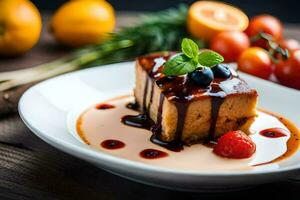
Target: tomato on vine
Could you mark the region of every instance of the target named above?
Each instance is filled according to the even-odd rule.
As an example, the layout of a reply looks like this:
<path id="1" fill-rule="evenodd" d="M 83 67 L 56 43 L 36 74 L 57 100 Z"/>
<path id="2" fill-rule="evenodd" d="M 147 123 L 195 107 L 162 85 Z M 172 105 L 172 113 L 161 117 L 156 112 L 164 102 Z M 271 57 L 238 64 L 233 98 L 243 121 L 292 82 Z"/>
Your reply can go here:
<path id="1" fill-rule="evenodd" d="M 300 50 L 294 50 L 290 55 L 289 59 L 285 61 L 283 60 L 280 61 L 275 67 L 275 75 L 280 83 L 286 86 L 295 88 L 300 90 Z"/>
<path id="2" fill-rule="evenodd" d="M 271 59 L 267 51 L 261 48 L 257 47 L 251 47 L 244 51 L 241 55 L 238 60 L 238 68 L 239 70 L 252 75 L 265 79 L 269 79 L 270 75 L 271 75 L 273 70 L 272 63 Z"/>
<path id="3" fill-rule="evenodd" d="M 238 31 L 226 31 L 218 34 L 214 37 L 213 38 L 210 43 L 210 49 L 219 53 L 224 57 L 225 62 L 236 62 L 241 53 L 245 50 L 250 47 L 250 41 L 248 37 L 245 33 Z"/>
<path id="4" fill-rule="evenodd" d="M 251 19 L 248 27 L 245 32 L 250 38 L 255 39 L 255 37 L 261 33 L 264 33 L 271 36 L 272 37 L 274 41 L 278 41 L 282 38 L 283 32 L 283 26 L 281 21 L 277 18 L 273 16 L 264 14 L 265 15 L 260 15 L 256 16 L 252 19 Z M 261 39 L 256 40 L 252 41 L 252 45 L 264 48 L 268 48 L 268 46 L 267 42 Z"/>

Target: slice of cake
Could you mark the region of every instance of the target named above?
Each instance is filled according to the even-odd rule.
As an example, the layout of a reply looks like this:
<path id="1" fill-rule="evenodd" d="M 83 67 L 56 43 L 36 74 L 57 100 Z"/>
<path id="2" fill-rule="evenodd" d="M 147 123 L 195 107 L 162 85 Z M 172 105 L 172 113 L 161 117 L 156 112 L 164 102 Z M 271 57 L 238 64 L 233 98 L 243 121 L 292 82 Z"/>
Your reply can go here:
<path id="1" fill-rule="evenodd" d="M 208 140 L 212 140 L 229 131 L 236 130 L 241 130 L 248 133 L 248 130 L 256 115 L 257 92 L 248 86 L 246 82 L 239 78 L 235 72 L 226 68 L 230 73 L 228 77 L 218 76 L 218 68 L 214 69 L 215 77 L 207 87 L 200 86 L 193 83 L 188 75 L 174 76 L 167 76 L 162 73 L 165 62 L 176 54 L 168 51 L 163 53 L 157 53 L 144 56 L 137 58 L 136 63 L 136 86 L 134 92 L 136 101 L 140 106 L 141 112 L 148 114 L 155 124 L 152 128 L 154 134 L 152 140 L 158 141 L 162 144 L 168 144 L 181 141 L 186 144 L 190 144 Z"/>

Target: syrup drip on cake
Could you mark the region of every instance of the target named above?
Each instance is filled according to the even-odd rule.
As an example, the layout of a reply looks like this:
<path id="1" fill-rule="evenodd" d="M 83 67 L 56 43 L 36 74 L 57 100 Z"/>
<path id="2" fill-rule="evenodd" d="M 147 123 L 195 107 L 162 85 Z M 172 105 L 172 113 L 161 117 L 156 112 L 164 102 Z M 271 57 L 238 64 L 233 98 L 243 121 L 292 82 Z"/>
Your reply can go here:
<path id="1" fill-rule="evenodd" d="M 157 120 L 154 126 L 152 127 L 151 128 L 152 133 L 153 133 L 150 139 L 151 141 L 152 142 L 168 149 L 177 152 L 183 150 L 183 144 L 181 141 L 181 133 L 178 134 L 178 139 L 177 137 L 173 140 L 169 142 L 164 142 L 166 141 L 161 140 L 162 122 L 162 115 L 163 109 L 164 97 L 163 93 L 161 93 L 159 103 L 157 118 Z"/>
<path id="2" fill-rule="evenodd" d="M 151 131 L 155 134 L 153 135 L 157 135 L 161 133 L 162 123 L 162 116 L 163 106 L 164 100 L 164 96 L 161 92 L 159 103 L 158 111 L 157 116 L 157 120 L 155 124 L 151 129 Z"/>
<path id="3" fill-rule="evenodd" d="M 142 111 L 145 113 L 147 113 L 147 109 L 146 104 L 148 89 L 149 79 L 147 76 L 146 80 L 144 92 L 143 97 L 143 104 Z"/>
<path id="4" fill-rule="evenodd" d="M 146 79 L 146 80 L 144 92 L 143 97 L 143 103 L 142 112 L 144 113 L 137 115 L 126 115 L 121 118 L 121 121 L 123 124 L 139 128 L 141 128 L 149 130 L 154 126 L 154 122 L 153 121 L 149 116 L 147 110 L 146 102 L 148 90 L 149 78 Z M 130 109 L 136 110 L 140 107 L 139 106 L 137 102 L 133 103 L 129 103 L 126 107 Z M 150 106 L 150 102 L 148 106 L 149 108 Z M 153 92 L 154 91 L 150 92 L 153 93 Z"/>
<path id="5" fill-rule="evenodd" d="M 148 106 L 148 109 L 146 110 L 150 110 L 150 107 L 153 101 L 154 90 L 155 82 L 151 80 L 151 87 L 150 98 Z"/>
<path id="6" fill-rule="evenodd" d="M 219 110 L 223 102 L 227 95 L 234 95 L 237 90 L 246 90 L 249 88 L 243 88 L 243 80 L 239 79 L 236 73 L 234 71 L 229 79 L 222 79 L 218 78 L 214 79 L 210 86 L 206 88 L 195 85 L 188 79 L 187 75 L 177 76 L 166 76 L 162 73 L 163 65 L 170 57 L 175 55 L 175 53 L 170 53 L 163 56 L 159 54 L 157 55 L 152 55 L 140 58 L 139 62 L 143 65 L 149 76 L 146 80 L 143 97 L 143 105 L 142 110 L 144 114 L 141 115 L 122 118 L 122 122 L 125 124 L 141 128 L 150 129 L 153 133 L 150 140 L 154 143 L 173 151 L 179 151 L 183 149 L 182 135 L 184 128 L 184 124 L 188 107 L 192 101 L 202 98 L 211 98 L 212 109 L 211 110 L 211 123 L 209 131 L 209 139 L 208 143 L 214 143 Z M 177 124 L 175 136 L 173 140 L 168 142 L 161 140 L 162 125 L 163 103 L 165 98 L 174 103 L 177 110 Z M 160 88 L 162 92 L 160 96 L 159 104 L 156 123 L 152 121 L 147 112 L 151 105 L 153 100 L 153 92 L 155 84 Z M 149 81 L 151 81 L 151 87 L 149 102 L 146 106 Z M 135 123 L 141 119 L 140 124 Z M 147 126 L 146 123 L 150 123 Z"/>
<path id="7" fill-rule="evenodd" d="M 216 126 L 219 112 L 221 106 L 224 101 L 224 99 L 226 95 L 220 86 L 220 84 L 213 83 L 209 92 L 209 93 L 211 97 L 212 108 L 211 111 L 211 125 L 209 131 L 209 140 L 212 141 L 216 140 L 215 139 Z M 208 142 L 210 143 L 212 142 Z"/>

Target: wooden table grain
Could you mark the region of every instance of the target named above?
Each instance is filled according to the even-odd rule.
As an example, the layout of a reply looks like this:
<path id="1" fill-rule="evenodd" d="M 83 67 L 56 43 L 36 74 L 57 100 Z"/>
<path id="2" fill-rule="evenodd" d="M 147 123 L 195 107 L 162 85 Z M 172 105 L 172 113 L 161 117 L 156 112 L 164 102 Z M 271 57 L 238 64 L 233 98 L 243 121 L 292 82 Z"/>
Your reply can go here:
<path id="1" fill-rule="evenodd" d="M 110 199 L 173 199 L 218 199 L 222 198 L 231 199 L 251 199 L 259 197 L 266 197 L 271 198 L 278 197 L 282 197 L 286 199 L 299 199 L 300 185 L 297 181 L 293 181 L 287 180 L 283 182 L 276 182 L 241 191 L 209 194 L 205 193 L 193 193 L 173 191 L 149 186 L 133 182 L 116 176 L 97 168 L 86 162 L 73 157 L 55 149 L 38 138 L 24 125 L 17 114 L 12 114 L 0 119 L 0 199 Z M 0 71 L 25 68 L 49 61 L 67 54 L 71 50 L 57 45 L 53 39 L 46 30 L 46 26 L 49 18 L 47 14 L 44 18 L 44 28 L 42 37 L 39 43 L 32 51 L 21 57 L 5 59 L 0 57 Z M 118 26 L 131 25 L 137 21 L 136 14 L 123 13 L 118 15 Z M 286 36 L 300 40 L 300 25 L 288 25 L 286 31 Z"/>

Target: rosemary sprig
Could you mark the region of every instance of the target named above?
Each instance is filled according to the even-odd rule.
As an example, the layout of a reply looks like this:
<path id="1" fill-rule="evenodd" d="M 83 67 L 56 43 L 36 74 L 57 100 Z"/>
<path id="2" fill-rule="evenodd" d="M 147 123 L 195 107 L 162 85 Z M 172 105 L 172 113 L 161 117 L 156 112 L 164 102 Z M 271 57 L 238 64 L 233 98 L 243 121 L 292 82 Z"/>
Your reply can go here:
<path id="1" fill-rule="evenodd" d="M 181 39 L 185 37 L 190 37 L 186 29 L 186 23 L 187 7 L 183 5 L 175 9 L 170 9 L 149 15 L 143 16 L 140 23 L 135 26 L 122 28 L 121 30 L 115 33 L 112 33 L 110 39 L 101 44 L 91 46 L 78 50 L 63 58 L 44 64 L 23 70 L 0 73 L 0 91 L 6 90 L 25 84 L 46 79 L 58 75 L 83 68 L 92 67 L 101 65 L 129 60 L 141 55 L 156 51 L 177 50 L 180 48 Z M 201 41 L 197 41 L 199 46 L 203 48 L 203 44 Z"/>

